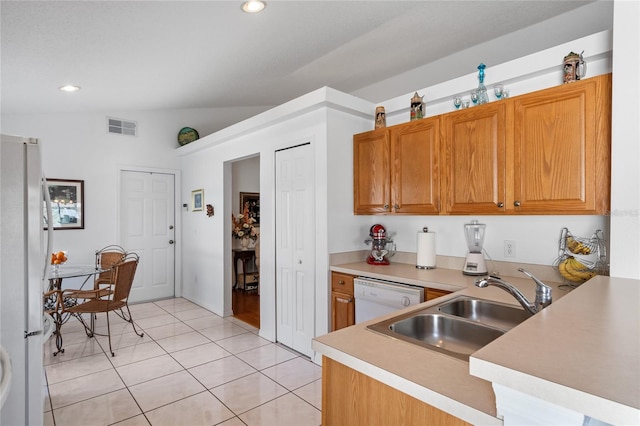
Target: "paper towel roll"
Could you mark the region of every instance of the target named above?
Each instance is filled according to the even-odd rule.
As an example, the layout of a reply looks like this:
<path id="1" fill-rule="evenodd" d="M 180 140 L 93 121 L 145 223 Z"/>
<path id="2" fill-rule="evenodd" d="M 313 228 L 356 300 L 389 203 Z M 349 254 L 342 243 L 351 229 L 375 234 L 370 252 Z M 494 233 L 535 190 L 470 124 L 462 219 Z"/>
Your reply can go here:
<path id="1" fill-rule="evenodd" d="M 436 269 L 436 233 L 432 232 L 418 232 L 417 237 L 417 262 L 416 267 L 422 269 Z"/>

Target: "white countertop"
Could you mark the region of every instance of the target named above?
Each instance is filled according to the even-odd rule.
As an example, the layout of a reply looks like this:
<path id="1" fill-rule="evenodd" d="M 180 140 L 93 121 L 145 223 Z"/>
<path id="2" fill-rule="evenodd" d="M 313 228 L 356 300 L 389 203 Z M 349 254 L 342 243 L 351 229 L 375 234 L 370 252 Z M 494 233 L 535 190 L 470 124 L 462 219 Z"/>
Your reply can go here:
<path id="1" fill-rule="evenodd" d="M 533 395 L 543 399 L 561 393 L 553 402 L 605 421 L 601 411 L 622 409 L 625 420 L 639 412 L 640 354 L 639 281 L 597 277 L 570 293 L 559 289 L 557 283 L 547 282 L 553 289 L 553 304 L 472 355 L 471 362 L 473 376 L 469 371 L 470 364 L 446 355 L 369 331 L 366 325 L 407 312 L 424 308 L 463 294 L 518 305 L 511 295 L 495 287 L 480 289 L 473 285 L 475 278 L 463 275 L 460 271 L 447 269 L 419 270 L 412 265 L 396 264 L 380 267 L 361 262 L 332 266 L 333 271 L 452 291 L 454 294 L 315 338 L 313 344 L 314 350 L 431 405 L 473 424 L 503 424 L 497 413 L 491 381 L 531 394 L 531 387 L 544 385 Z M 502 277 L 516 286 L 532 301 L 535 296 L 535 283 L 524 277 Z M 576 390 L 562 394 L 561 389 Z"/>
<path id="2" fill-rule="evenodd" d="M 470 360 L 471 374 L 612 424 L 640 425 L 640 282 L 636 280 L 620 279 L 598 276 L 571 292 L 570 296 L 553 304 L 502 337 L 474 353 Z"/>

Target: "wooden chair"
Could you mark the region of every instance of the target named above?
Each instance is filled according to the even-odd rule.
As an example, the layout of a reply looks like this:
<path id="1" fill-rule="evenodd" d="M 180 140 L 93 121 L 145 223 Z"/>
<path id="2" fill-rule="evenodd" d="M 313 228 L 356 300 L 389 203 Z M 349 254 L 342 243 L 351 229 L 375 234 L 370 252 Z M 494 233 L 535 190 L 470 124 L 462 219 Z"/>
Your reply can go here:
<path id="1" fill-rule="evenodd" d="M 76 317 L 84 326 L 89 336 L 94 336 L 94 329 L 84 321 L 82 314 L 87 314 L 94 315 L 98 313 L 105 313 L 107 320 L 107 330 L 110 353 L 115 356 L 111 343 L 109 312 L 113 311 L 123 319 L 131 324 L 135 333 L 139 336 L 144 337 L 143 333 L 137 331 L 128 306 L 128 299 L 134 278 L 139 259 L 138 255 L 134 253 L 128 253 L 122 261 L 113 266 L 113 286 L 111 292 L 106 295 L 102 294 L 104 289 L 87 290 L 80 292 L 71 289 L 62 291 L 61 298 L 64 300 L 67 296 L 76 299 L 77 304 L 67 307 L 65 303 L 61 303 L 62 313 L 68 312 Z M 126 316 L 123 310 L 126 308 Z"/>

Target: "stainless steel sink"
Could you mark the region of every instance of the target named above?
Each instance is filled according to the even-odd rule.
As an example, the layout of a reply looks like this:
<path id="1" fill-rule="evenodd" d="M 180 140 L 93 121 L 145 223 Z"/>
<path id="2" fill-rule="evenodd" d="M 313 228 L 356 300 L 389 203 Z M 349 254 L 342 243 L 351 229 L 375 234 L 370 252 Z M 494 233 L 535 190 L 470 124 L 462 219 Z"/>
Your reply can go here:
<path id="1" fill-rule="evenodd" d="M 462 296 L 457 298 L 423 309 L 395 317 L 367 326 L 369 330 L 433 350 L 467 361 L 470 355 L 482 347 L 499 337 L 519 323 L 530 317 L 524 310 L 516 307 L 486 300 Z"/>
<path id="2" fill-rule="evenodd" d="M 461 297 L 442 304 L 438 306 L 439 311 L 446 314 L 464 318 L 488 325 L 508 330 L 519 324 L 531 316 L 528 312 L 518 307 L 480 299 L 465 297 Z"/>

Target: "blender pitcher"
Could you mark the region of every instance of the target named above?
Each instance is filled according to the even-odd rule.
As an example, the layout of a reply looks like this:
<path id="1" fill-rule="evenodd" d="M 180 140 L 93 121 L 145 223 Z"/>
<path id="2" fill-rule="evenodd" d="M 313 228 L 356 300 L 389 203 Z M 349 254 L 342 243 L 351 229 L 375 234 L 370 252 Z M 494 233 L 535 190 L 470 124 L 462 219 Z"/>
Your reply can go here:
<path id="1" fill-rule="evenodd" d="M 483 275 L 487 274 L 487 269 L 483 253 L 482 253 L 486 224 L 481 224 L 476 220 L 471 221 L 473 222 L 464 225 L 468 251 L 463 270 L 463 274 L 468 275 Z"/>

